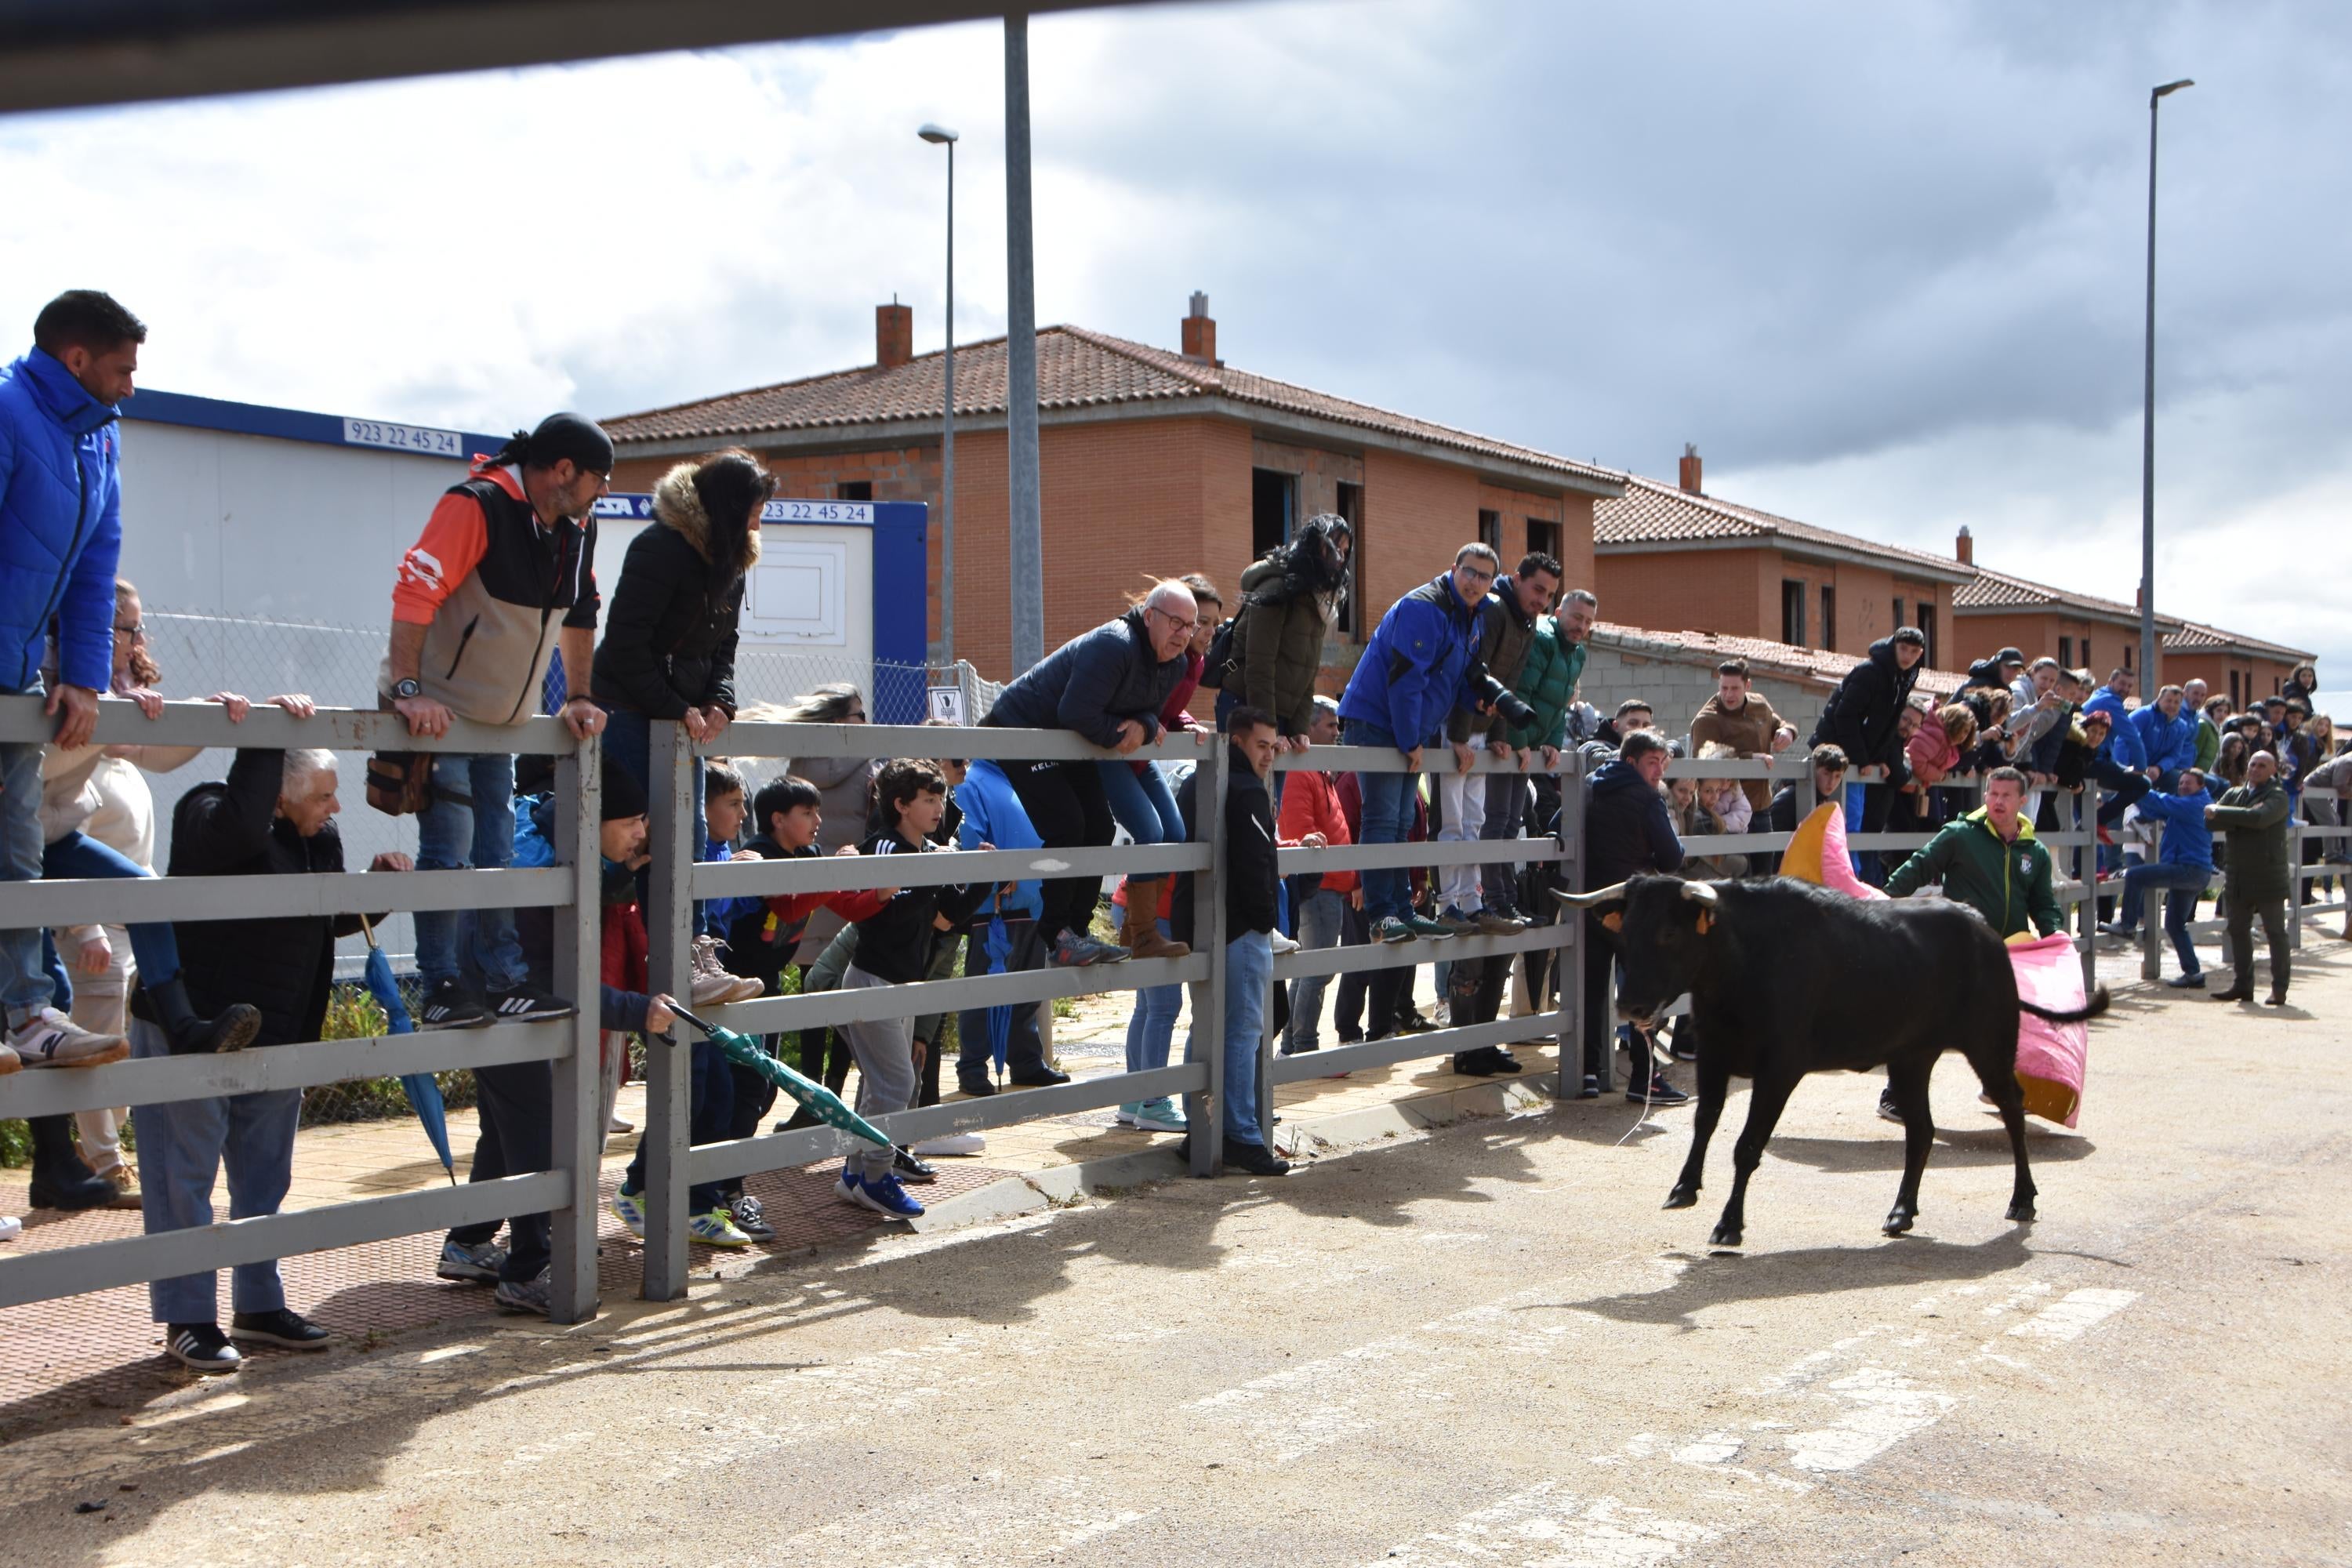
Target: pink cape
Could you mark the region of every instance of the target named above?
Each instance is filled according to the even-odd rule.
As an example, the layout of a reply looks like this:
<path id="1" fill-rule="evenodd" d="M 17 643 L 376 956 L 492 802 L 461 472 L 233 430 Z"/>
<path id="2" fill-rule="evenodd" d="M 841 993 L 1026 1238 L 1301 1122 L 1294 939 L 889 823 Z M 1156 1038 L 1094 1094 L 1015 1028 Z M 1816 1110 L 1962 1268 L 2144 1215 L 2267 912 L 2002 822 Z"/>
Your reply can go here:
<path id="1" fill-rule="evenodd" d="M 2070 1128 L 2076 1128 L 2086 1068 L 2088 1034 L 2085 1023 L 2052 1024 L 2021 1010 L 2015 1072 L 2024 1092 L 2026 1111 Z M 2009 950 L 2021 999 L 2054 1012 L 2076 1011 L 2086 1004 L 2080 959 L 2071 938 L 2062 932 L 2036 940 L 2011 938 Z"/>

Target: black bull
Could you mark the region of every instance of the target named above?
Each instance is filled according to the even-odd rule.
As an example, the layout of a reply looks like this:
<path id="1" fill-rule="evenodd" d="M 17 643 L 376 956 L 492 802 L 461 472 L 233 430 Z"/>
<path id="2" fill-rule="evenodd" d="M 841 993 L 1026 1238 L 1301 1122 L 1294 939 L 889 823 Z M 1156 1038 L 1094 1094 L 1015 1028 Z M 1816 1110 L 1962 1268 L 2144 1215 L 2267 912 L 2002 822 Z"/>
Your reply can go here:
<path id="1" fill-rule="evenodd" d="M 1652 876 L 1561 900 L 1581 905 L 1619 937 L 1625 969 L 1618 1015 L 1637 1026 L 1654 1026 L 1675 998 L 1688 992 L 1698 1040 L 1698 1101 L 1692 1149 L 1664 1206 L 1696 1205 L 1705 1154 L 1734 1075 L 1754 1080 L 1749 1113 L 1735 1146 L 1735 1182 L 1711 1244 L 1741 1245 L 1747 1185 L 1796 1083 L 1810 1071 L 1885 1068 L 1906 1131 L 1905 1173 L 1885 1233 L 1907 1232 L 1918 1213 L 1918 1187 L 1934 1134 L 1927 1088 L 1936 1060 L 1947 1049 L 1962 1052 L 2000 1114 L 2013 1151 L 2016 1180 L 2007 1218 L 2030 1222 L 2035 1213 L 2015 1058 L 2020 1008 L 2053 1023 L 2076 1023 L 2104 1013 L 2109 1001 L 2103 986 L 2082 1011 L 2057 1015 L 2021 1000 L 2004 943 L 1972 909 L 1942 900 L 1864 901 L 1787 878 L 1709 883 Z"/>

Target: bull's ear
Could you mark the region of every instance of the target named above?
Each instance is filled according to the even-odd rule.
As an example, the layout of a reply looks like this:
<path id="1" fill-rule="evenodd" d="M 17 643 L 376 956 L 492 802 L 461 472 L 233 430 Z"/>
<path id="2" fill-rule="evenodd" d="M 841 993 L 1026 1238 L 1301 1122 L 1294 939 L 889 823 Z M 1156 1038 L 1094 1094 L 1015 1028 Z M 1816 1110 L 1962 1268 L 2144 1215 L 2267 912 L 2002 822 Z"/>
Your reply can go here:
<path id="1" fill-rule="evenodd" d="M 1623 921 L 1623 910 L 1621 906 L 1607 910 L 1599 917 L 1603 927 L 1612 932 L 1622 932 Z"/>

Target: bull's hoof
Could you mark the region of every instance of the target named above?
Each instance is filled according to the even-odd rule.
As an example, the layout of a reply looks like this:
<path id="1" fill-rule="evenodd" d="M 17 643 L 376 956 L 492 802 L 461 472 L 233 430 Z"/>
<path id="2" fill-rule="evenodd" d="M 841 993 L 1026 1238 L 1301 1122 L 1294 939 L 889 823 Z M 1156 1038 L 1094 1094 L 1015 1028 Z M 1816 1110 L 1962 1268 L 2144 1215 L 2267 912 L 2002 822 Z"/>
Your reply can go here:
<path id="1" fill-rule="evenodd" d="M 1697 1200 L 1699 1190 L 1696 1185 L 1677 1184 L 1670 1193 L 1663 1206 L 1666 1210 L 1681 1209 L 1695 1206 Z"/>
<path id="2" fill-rule="evenodd" d="M 1742 1234 L 1740 1229 L 1719 1224 L 1709 1237 L 1709 1247 L 1724 1248 L 1738 1248 L 1743 1246 Z"/>
<path id="3" fill-rule="evenodd" d="M 2006 1218 L 2012 1222 L 2028 1223 L 2033 1222 L 2037 1218 L 2035 1206 L 2031 1201 L 2014 1202 L 2007 1210 Z"/>
<path id="4" fill-rule="evenodd" d="M 1883 1226 L 1883 1233 L 1889 1236 L 1902 1235 L 1912 1229 L 1915 1218 L 1914 1213 L 1898 1205 L 1890 1211 Z"/>

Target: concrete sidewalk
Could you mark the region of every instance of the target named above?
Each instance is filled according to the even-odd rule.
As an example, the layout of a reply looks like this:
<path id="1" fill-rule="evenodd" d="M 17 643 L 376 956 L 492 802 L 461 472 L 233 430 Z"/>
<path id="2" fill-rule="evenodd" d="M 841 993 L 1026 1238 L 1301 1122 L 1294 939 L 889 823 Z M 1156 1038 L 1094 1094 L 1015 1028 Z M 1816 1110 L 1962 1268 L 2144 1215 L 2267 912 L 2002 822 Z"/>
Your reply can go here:
<path id="1" fill-rule="evenodd" d="M 95 1407 L 133 1409 L 196 1380 L 162 1355 L 162 1328 L 150 1321 L 144 1286 L 0 1310 L 0 1443 L 61 1416 Z M 1174 1138 L 1120 1127 L 1108 1108 L 992 1130 L 981 1156 L 935 1160 L 940 1180 L 916 1192 L 930 1211 L 918 1227 L 929 1230 L 1029 1212 L 1089 1192 L 1179 1177 Z M 1549 1051 L 1520 1047 L 1528 1070 L 1517 1079 L 1484 1079 L 1453 1075 L 1442 1059 L 1281 1086 L 1276 1095 L 1282 1145 L 1325 1150 L 1541 1101 L 1553 1067 Z M 441 1237 L 436 1233 L 289 1258 L 282 1264 L 289 1304 L 341 1336 L 332 1355 L 367 1350 L 404 1331 L 495 1314 L 488 1289 L 435 1279 Z M 412 1118 L 310 1129 L 299 1136 L 288 1210 L 411 1192 L 449 1180 Z M 856 1240 L 890 1223 L 832 1196 L 837 1166 L 831 1163 L 750 1178 L 778 1234 L 774 1241 L 738 1252 L 694 1247 L 690 1268 L 697 1279 L 739 1276 L 760 1262 Z M 24 1235 L 0 1247 L 0 1268 L 8 1254 L 139 1235 L 136 1211 L 58 1212 L 27 1208 L 26 1171 L 0 1172 L 0 1212 L 24 1217 Z M 1082 1079 L 1121 1071 L 1131 992 L 1076 999 L 1074 1016 L 1055 1020 L 1055 1051 L 1063 1068 Z M 601 1293 L 606 1303 L 636 1298 L 642 1271 L 638 1244 L 606 1212 L 600 1236 Z M 636 1146 L 634 1132 L 608 1140 L 601 1186 L 609 1198 Z M 471 1110 L 448 1116 L 459 1181 L 464 1179 L 478 1124 Z M 623 1089 L 620 1116 L 643 1126 L 643 1085 Z M 220 1282 L 222 1322 L 229 1310 L 226 1279 Z M 1181 1058 L 1187 1021 L 1180 1016 L 1175 1050 Z M 226 1188 L 214 1200 L 226 1217 Z"/>

